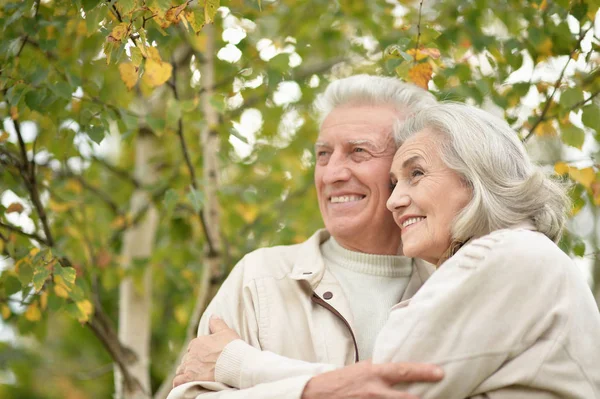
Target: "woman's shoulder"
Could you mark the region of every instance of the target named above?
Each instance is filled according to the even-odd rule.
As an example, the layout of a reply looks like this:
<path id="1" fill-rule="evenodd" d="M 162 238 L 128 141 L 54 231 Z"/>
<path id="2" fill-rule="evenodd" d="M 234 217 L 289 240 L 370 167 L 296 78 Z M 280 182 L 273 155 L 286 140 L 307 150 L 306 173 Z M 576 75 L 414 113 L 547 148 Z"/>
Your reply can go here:
<path id="1" fill-rule="evenodd" d="M 551 269 L 550 265 L 560 265 L 571 264 L 572 260 L 548 237 L 541 233 L 526 227 L 517 227 L 513 228 L 498 230 L 469 242 L 459 251 L 463 261 L 473 260 L 480 264 L 499 264 L 506 268 L 514 267 L 521 268 L 525 265 L 532 268 L 537 266 L 542 267 L 547 271 Z"/>

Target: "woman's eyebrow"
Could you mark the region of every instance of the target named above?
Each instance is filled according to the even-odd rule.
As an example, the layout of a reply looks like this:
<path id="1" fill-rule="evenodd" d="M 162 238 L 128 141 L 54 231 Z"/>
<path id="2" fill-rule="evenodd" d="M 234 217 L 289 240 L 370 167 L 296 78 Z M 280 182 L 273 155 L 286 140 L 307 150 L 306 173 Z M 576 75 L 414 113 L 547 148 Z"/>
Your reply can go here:
<path id="1" fill-rule="evenodd" d="M 402 169 L 406 169 L 407 167 L 411 166 L 424 158 L 420 157 L 422 156 L 416 155 L 409 158 L 403 162 L 401 167 Z"/>

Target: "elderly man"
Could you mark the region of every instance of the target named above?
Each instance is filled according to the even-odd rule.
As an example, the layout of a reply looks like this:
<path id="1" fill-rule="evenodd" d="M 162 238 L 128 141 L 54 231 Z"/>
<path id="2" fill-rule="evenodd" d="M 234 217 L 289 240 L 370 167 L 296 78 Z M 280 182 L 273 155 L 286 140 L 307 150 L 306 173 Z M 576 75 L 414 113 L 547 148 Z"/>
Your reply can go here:
<path id="1" fill-rule="evenodd" d="M 441 378 L 441 370 L 435 366 L 409 363 L 373 365 L 370 361 L 376 336 L 384 324 L 393 305 L 414 295 L 433 270 L 429 265 L 398 255 L 401 241 L 400 232 L 385 204 L 391 194 L 389 174 L 391 162 L 396 149 L 392 135 L 392 125 L 418 110 L 436 104 L 433 96 L 423 90 L 392 78 L 358 75 L 331 83 L 317 103 L 321 116 L 320 134 L 315 145 L 315 182 L 321 214 L 326 227 L 301 244 L 260 249 L 245 256 L 235 267 L 209 306 L 200 323 L 198 334 L 179 368 L 170 398 L 291 398 L 383 397 L 403 398 L 412 396 L 393 390 L 393 384 L 405 381 L 434 381 Z"/>

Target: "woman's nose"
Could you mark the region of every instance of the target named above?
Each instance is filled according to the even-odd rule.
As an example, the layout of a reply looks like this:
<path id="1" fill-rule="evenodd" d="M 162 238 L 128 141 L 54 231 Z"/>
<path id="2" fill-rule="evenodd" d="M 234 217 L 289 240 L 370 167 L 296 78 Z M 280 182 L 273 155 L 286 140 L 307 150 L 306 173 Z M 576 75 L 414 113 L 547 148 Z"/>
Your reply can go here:
<path id="1" fill-rule="evenodd" d="M 409 195 L 403 190 L 399 184 L 397 184 L 389 198 L 386 204 L 387 208 L 392 212 L 397 212 L 402 209 L 410 205 L 411 201 Z"/>

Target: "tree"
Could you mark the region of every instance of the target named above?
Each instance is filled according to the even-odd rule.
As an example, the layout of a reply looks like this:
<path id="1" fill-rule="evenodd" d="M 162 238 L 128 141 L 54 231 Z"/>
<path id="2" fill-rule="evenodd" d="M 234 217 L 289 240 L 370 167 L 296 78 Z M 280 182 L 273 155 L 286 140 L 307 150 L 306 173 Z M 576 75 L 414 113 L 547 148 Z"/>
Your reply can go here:
<path id="1" fill-rule="evenodd" d="M 332 78 L 359 72 L 390 74 L 428 88 L 440 98 L 497 107 L 534 151 L 541 153 L 545 162 L 573 182 L 574 214 L 595 211 L 600 199 L 595 149 L 589 150 L 599 138 L 600 108 L 598 1 L 484 1 L 438 2 L 338 1 L 242 1 L 122 0 L 104 1 L 29 0 L 1 2 L 0 83 L 3 129 L 0 133 L 0 249 L 6 262 L 0 277 L 0 310 L 6 327 L 15 332 L 16 340 L 1 344 L 7 382 L 0 387 L 2 396 L 53 398 L 60 397 L 164 397 L 180 351 L 194 334 L 199 316 L 236 259 L 260 246 L 302 241 L 321 225 L 312 184 L 312 146 L 317 130 L 311 108 L 315 97 Z M 564 251 L 597 259 L 596 239 L 571 230 L 562 243 Z M 594 282 L 600 282 L 600 267 L 594 265 Z M 540 71 L 555 68 L 555 76 L 543 76 Z M 575 160 L 569 148 L 583 148 Z"/>

